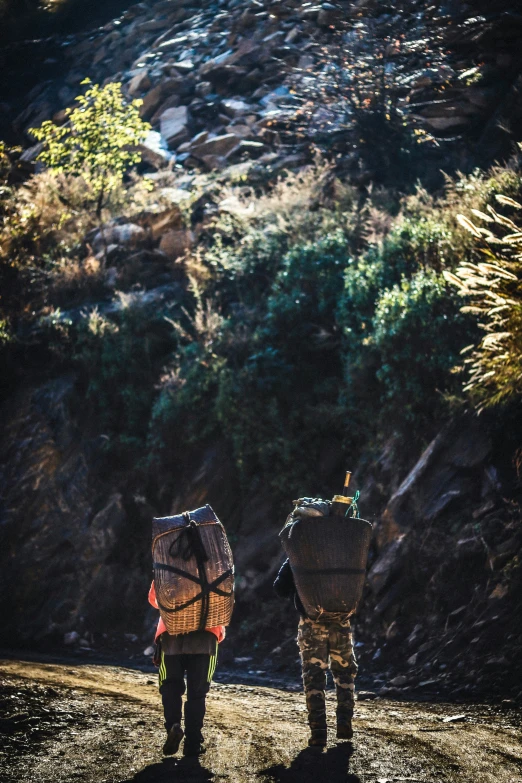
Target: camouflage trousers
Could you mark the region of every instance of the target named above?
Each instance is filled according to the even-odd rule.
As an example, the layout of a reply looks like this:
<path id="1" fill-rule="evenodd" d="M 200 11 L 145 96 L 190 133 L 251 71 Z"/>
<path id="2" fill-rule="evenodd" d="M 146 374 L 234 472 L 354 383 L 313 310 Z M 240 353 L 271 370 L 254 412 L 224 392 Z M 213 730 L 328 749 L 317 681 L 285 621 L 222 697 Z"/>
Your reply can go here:
<path id="1" fill-rule="evenodd" d="M 326 675 L 328 668 L 331 670 L 336 687 L 337 703 L 336 716 L 338 725 L 350 722 L 353 714 L 354 704 L 354 681 L 358 668 L 353 649 L 350 621 L 346 619 L 341 622 L 327 623 L 301 618 L 299 623 L 297 640 L 300 652 L 304 688 L 310 729 L 326 729 L 326 712 L 325 697 Z"/>

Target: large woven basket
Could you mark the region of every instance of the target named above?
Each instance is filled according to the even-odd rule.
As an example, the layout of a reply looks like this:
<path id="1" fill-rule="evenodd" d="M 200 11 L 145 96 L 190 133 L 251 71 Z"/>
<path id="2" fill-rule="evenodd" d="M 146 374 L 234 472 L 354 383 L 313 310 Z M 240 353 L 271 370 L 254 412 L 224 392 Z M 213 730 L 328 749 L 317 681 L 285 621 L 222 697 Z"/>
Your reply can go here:
<path id="1" fill-rule="evenodd" d="M 311 619 L 332 620 L 341 615 L 346 616 L 354 613 L 361 598 L 364 584 L 367 559 L 373 526 L 368 521 L 358 518 L 346 518 L 333 516 L 290 518 L 280 534 L 283 548 L 289 559 L 298 593 L 307 614 Z"/>
<path id="2" fill-rule="evenodd" d="M 224 529 L 211 507 L 207 505 L 194 511 L 170 517 L 154 518 L 152 534 L 152 551 L 155 587 L 160 613 L 169 634 L 176 635 L 196 630 L 229 624 L 234 606 L 234 570 L 232 554 Z"/>

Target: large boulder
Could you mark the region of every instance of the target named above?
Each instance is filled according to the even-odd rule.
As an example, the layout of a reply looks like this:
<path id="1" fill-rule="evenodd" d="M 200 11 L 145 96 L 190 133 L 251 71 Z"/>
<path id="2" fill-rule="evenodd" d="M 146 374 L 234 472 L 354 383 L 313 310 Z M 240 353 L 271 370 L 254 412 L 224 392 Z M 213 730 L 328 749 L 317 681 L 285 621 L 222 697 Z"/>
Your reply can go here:
<path id="1" fill-rule="evenodd" d="M 418 525 L 432 523 L 452 504 L 470 504 L 480 498 L 487 458 L 493 445 L 486 429 L 475 416 L 449 423 L 431 443 L 391 498 L 384 512 L 377 534 L 379 545 L 383 546 Z"/>
<path id="2" fill-rule="evenodd" d="M 167 109 L 160 117 L 160 132 L 169 149 L 175 149 L 189 138 L 189 133 L 190 115 L 187 106 L 178 106 Z"/>

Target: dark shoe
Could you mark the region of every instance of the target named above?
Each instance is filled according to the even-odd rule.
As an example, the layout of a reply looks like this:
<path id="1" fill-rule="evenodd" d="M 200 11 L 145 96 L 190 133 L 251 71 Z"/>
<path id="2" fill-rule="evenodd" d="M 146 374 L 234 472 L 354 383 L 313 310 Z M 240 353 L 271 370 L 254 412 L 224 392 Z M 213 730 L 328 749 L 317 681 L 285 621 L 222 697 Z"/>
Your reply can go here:
<path id="1" fill-rule="evenodd" d="M 163 747 L 163 755 L 171 755 L 175 754 L 178 750 L 182 739 L 184 735 L 184 733 L 180 725 L 181 724 L 174 724 L 169 731 L 167 737 L 166 741 Z"/>
<path id="2" fill-rule="evenodd" d="M 343 723 L 337 725 L 337 739 L 346 740 L 351 740 L 353 737 L 353 730 L 351 722 Z"/>
<path id="3" fill-rule="evenodd" d="M 311 747 L 318 747 L 322 748 L 326 747 L 327 743 L 327 731 L 320 729 L 311 729 L 311 735 L 307 744 Z"/>
<path id="4" fill-rule="evenodd" d="M 185 741 L 183 749 L 183 756 L 188 757 L 198 757 L 206 753 L 206 749 L 205 745 L 201 742 L 197 743 L 192 743 Z"/>

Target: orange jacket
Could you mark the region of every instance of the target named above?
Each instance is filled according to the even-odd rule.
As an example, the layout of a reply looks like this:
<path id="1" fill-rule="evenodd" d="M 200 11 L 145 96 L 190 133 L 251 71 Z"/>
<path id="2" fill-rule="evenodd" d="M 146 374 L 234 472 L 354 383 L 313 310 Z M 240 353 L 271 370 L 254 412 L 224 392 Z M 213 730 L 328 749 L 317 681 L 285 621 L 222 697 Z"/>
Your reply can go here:
<path id="1" fill-rule="evenodd" d="M 214 634 L 217 638 L 218 643 L 222 642 L 225 638 L 226 632 L 225 626 L 218 626 L 204 629 Z M 154 608 L 159 609 L 156 594 L 154 581 L 152 581 L 148 596 L 148 601 Z M 158 637 L 167 630 L 162 618 L 160 615 L 155 635 L 155 641 L 157 641 Z"/>

